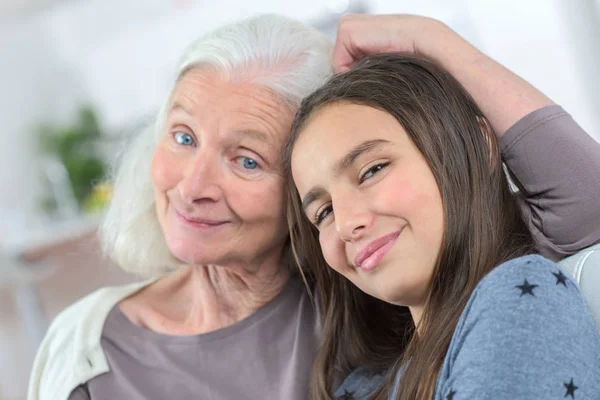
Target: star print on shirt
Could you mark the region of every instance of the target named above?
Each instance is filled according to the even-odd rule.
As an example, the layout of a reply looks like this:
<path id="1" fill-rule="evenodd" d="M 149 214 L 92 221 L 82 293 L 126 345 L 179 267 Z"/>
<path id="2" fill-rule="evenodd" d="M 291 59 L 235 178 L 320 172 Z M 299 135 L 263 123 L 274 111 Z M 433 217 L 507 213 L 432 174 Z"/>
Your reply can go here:
<path id="1" fill-rule="evenodd" d="M 454 396 L 456 393 L 456 391 L 455 391 L 451 388 L 446 397 L 446 400 L 453 400 Z"/>
<path id="2" fill-rule="evenodd" d="M 571 396 L 572 399 L 575 399 L 574 394 L 578 387 L 574 385 L 573 380 L 573 378 L 572 377 L 570 381 L 567 385 L 567 383 L 564 383 L 564 385 L 567 390 L 564 397 Z"/>
<path id="3" fill-rule="evenodd" d="M 556 285 L 561 284 L 565 287 L 567 287 L 566 282 L 567 278 L 560 270 L 556 273 L 551 273 L 557 278 Z"/>
<path id="4" fill-rule="evenodd" d="M 533 290 L 535 288 L 539 286 L 535 284 L 531 284 L 525 279 L 523 284 L 515 286 L 515 287 L 520 289 L 521 291 L 520 297 L 526 294 L 528 294 L 535 297 Z"/>
<path id="5" fill-rule="evenodd" d="M 338 400 L 354 400 L 354 391 L 349 391 L 346 389 L 344 389 L 344 393 L 342 396 L 338 397 Z"/>

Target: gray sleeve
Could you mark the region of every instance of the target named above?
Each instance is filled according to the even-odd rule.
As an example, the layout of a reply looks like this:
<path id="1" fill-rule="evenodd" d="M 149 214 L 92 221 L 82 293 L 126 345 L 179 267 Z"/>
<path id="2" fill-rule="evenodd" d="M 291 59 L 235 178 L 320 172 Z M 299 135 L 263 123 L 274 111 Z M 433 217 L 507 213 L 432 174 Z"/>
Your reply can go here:
<path id="1" fill-rule="evenodd" d="M 600 392 L 600 338 L 589 310 L 576 284 L 555 264 L 540 256 L 527 256 L 510 261 L 498 267 L 482 280 L 472 295 L 458 323 L 438 380 L 435 399 L 465 400 L 470 399 L 558 399 L 597 400 Z"/>
<path id="2" fill-rule="evenodd" d="M 68 400 L 91 400 L 91 397 L 87 388 L 87 385 L 84 384 L 77 387 L 69 396 Z"/>
<path id="3" fill-rule="evenodd" d="M 508 130 L 500 140 L 500 145 L 503 158 L 515 183 L 520 189 L 519 199 L 522 211 L 530 229 L 533 233 L 540 252 L 547 257 L 556 260 L 572 254 L 584 248 L 600 242 L 600 145 L 592 138 L 559 106 L 554 105 L 542 108 L 531 113 L 520 120 Z"/>

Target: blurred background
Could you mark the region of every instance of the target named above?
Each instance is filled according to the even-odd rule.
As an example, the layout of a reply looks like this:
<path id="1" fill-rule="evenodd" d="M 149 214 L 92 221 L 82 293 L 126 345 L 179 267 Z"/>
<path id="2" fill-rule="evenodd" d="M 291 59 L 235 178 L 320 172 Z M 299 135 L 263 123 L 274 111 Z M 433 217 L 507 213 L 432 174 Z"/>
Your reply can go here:
<path id="1" fill-rule="evenodd" d="M 153 118 L 173 79 L 175 66 L 184 49 L 195 37 L 224 23 L 266 11 L 292 16 L 320 28 L 334 39 L 338 18 L 345 12 L 376 13 L 414 13 L 440 18 L 484 51 L 532 83 L 565 108 L 598 141 L 600 137 L 600 0 L 304 0 L 299 3 L 275 0 L 144 0 L 0 0 L 0 400 L 25 398 L 28 376 L 37 347 L 51 319 L 70 303 L 101 286 L 134 280 L 102 257 L 94 236 L 103 207 L 110 198 L 111 186 L 103 182 L 110 164 L 123 142 Z"/>

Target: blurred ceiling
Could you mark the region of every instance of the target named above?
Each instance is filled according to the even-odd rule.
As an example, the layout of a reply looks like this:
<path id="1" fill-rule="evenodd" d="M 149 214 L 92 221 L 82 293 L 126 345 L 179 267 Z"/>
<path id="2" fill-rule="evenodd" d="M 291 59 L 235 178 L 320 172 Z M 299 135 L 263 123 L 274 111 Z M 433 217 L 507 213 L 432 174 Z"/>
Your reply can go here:
<path id="1" fill-rule="evenodd" d="M 0 0 L 0 18 L 5 19 L 19 18 L 40 12 L 52 6 L 74 0 Z"/>
<path id="2" fill-rule="evenodd" d="M 84 0 L 0 0 L 0 19 L 7 20 L 12 19 L 16 19 L 25 17 L 40 13 L 54 6 L 71 2 L 80 2 Z M 333 14 L 340 14 L 344 12 L 365 12 L 366 8 L 367 0 L 325 0 L 327 7 Z M 190 4 L 198 2 L 198 0 L 151 0 L 150 3 L 155 4 L 170 4 L 174 8 L 190 6 Z"/>

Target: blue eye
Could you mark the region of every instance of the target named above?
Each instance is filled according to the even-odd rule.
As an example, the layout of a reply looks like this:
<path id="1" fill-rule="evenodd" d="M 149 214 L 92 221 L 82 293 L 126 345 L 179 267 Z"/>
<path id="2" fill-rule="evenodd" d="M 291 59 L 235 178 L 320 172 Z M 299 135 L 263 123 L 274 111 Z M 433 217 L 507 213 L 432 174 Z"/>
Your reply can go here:
<path id="1" fill-rule="evenodd" d="M 179 144 L 183 145 L 184 146 L 189 146 L 194 145 L 194 141 L 193 136 L 185 132 L 175 132 L 174 135 L 175 141 Z"/>
<path id="2" fill-rule="evenodd" d="M 237 158 L 239 163 L 241 160 L 241 165 L 246 169 L 253 170 L 257 168 L 259 166 L 258 165 L 256 161 L 252 159 L 247 157 L 242 156 Z"/>

